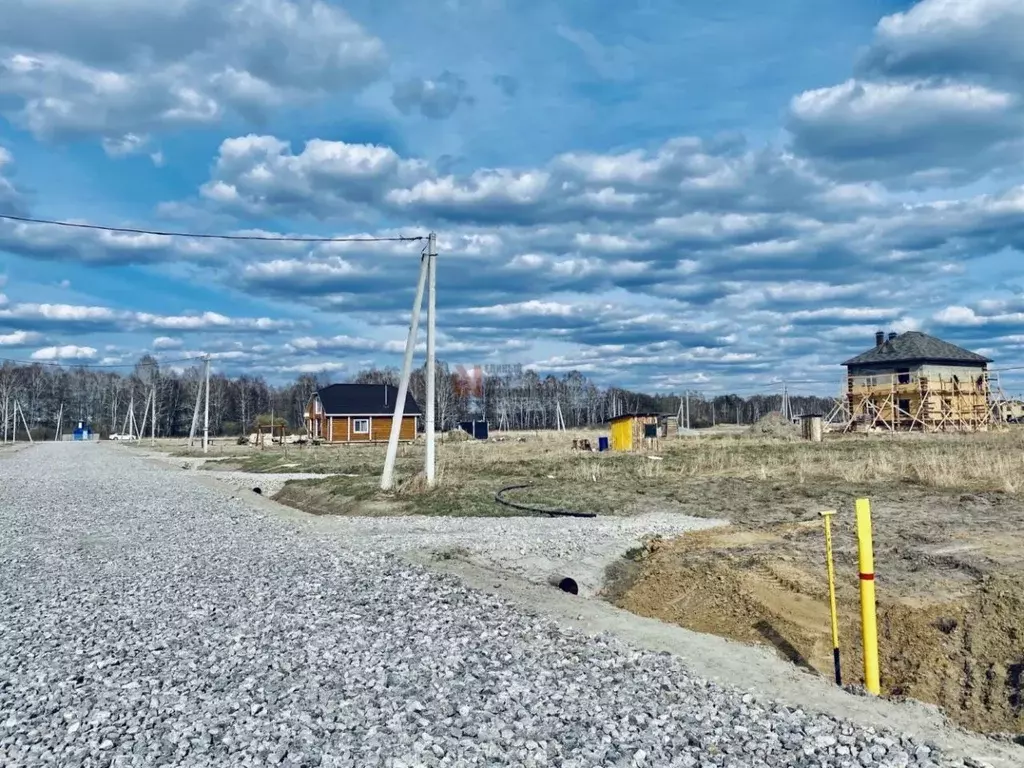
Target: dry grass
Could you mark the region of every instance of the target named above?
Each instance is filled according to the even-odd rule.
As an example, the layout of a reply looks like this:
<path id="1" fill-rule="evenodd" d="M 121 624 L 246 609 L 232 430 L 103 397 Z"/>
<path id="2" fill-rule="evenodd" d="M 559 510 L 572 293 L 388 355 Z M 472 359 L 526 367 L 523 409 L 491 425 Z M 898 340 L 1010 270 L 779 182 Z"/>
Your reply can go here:
<path id="1" fill-rule="evenodd" d="M 970 435 L 920 435 L 835 437 L 817 445 L 804 442 L 775 442 L 757 439 L 711 439 L 692 441 L 675 451 L 680 463 L 679 472 L 686 477 L 707 479 L 721 477 L 805 483 L 841 481 L 845 483 L 864 484 L 898 481 L 935 488 L 1016 493 L 1020 484 L 1017 479 L 1024 471 L 1024 431 L 1012 431 Z"/>
<path id="2" fill-rule="evenodd" d="M 429 490 L 412 479 L 422 468 L 423 443 L 400 446 L 397 467 L 399 494 L 381 495 L 376 487 L 386 452 L 384 445 L 253 448 L 222 443 L 211 448 L 211 457 L 232 457 L 226 463 L 252 472 L 304 472 L 355 475 L 307 482 L 291 490 L 316 489 L 318 510 L 352 513 L 364 502 L 392 503 L 395 512 L 439 514 L 504 514 L 509 512 L 494 503 L 493 494 L 503 486 L 530 482 L 534 488 L 516 492 L 516 499 L 608 514 L 628 514 L 643 509 L 672 507 L 717 481 L 753 483 L 753 487 L 773 487 L 781 483 L 798 485 L 811 496 L 845 485 L 869 492 L 875 486 L 891 489 L 894 483 L 935 490 L 1014 493 L 1024 490 L 1024 429 L 969 435 L 830 436 L 821 444 L 738 435 L 713 435 L 663 440 L 652 455 L 572 451 L 572 438 L 587 438 L 596 446 L 600 431 L 531 432 L 494 435 L 490 441 L 441 441 L 437 451 L 437 489 Z M 181 452 L 181 443 L 166 448 Z"/>

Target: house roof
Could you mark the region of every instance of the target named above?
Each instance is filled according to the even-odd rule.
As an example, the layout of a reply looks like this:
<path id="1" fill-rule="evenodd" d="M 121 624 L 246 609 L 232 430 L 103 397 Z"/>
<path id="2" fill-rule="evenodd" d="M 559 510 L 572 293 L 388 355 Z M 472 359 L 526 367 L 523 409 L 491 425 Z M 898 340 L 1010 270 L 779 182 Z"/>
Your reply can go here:
<path id="1" fill-rule="evenodd" d="M 610 423 L 618 420 L 625 419 L 655 417 L 659 417 L 667 415 L 676 415 L 674 414 L 663 414 L 656 412 L 638 412 L 634 413 L 625 413 L 610 417 L 606 423 Z"/>
<path id="2" fill-rule="evenodd" d="M 937 361 L 954 363 L 985 364 L 993 361 L 988 358 L 932 336 L 918 331 L 908 331 L 844 362 L 844 366 L 875 364 L 887 365 L 896 363 L 928 361 Z"/>
<path id="3" fill-rule="evenodd" d="M 399 389 L 393 385 L 375 384 L 334 384 L 317 391 L 325 415 L 385 415 L 393 413 Z M 404 415 L 421 415 L 422 411 L 411 394 L 407 392 L 404 410 Z"/>

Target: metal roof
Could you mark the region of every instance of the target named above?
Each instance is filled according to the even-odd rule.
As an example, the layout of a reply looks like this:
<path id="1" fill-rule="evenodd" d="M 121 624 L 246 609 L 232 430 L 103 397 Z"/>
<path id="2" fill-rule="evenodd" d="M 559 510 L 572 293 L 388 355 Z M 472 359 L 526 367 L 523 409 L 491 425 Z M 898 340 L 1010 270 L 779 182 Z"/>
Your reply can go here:
<path id="1" fill-rule="evenodd" d="M 974 364 L 979 365 L 993 362 L 988 358 L 919 331 L 910 331 L 899 335 L 857 356 L 845 361 L 842 365 L 851 366 L 874 364 L 887 365 L 891 364 L 927 361 Z"/>
<path id="2" fill-rule="evenodd" d="M 334 384 L 317 391 L 325 415 L 351 415 L 355 416 L 374 415 L 387 415 L 393 413 L 399 389 L 393 385 L 375 384 Z M 404 411 L 404 415 L 421 415 L 422 411 L 411 394 L 407 391 Z"/>

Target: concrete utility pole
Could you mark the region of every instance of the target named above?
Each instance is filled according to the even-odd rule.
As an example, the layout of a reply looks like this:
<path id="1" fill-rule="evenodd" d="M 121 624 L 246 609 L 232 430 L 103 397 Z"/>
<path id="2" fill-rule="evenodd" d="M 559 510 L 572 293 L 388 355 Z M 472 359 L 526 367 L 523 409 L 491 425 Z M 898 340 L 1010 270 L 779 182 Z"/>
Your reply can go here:
<path id="1" fill-rule="evenodd" d="M 404 356 L 401 376 L 393 413 L 393 417 L 384 467 L 379 487 L 383 490 L 391 490 L 394 484 L 394 468 L 397 456 L 397 451 L 404 412 L 404 407 L 408 389 L 424 290 L 429 270 L 429 259 L 425 252 L 421 259 L 420 269 Z"/>
<path id="2" fill-rule="evenodd" d="M 155 446 L 156 426 L 156 385 L 153 383 L 151 392 L 152 410 L 151 417 L 152 415 L 151 436 L 151 444 Z"/>
<path id="3" fill-rule="evenodd" d="M 203 445 L 203 452 L 207 454 L 209 445 L 209 419 L 210 397 L 210 355 L 205 355 L 205 411 L 204 422 Z"/>
<path id="4" fill-rule="evenodd" d="M 685 417 L 686 429 L 689 430 L 691 425 L 690 422 L 690 406 L 689 391 L 687 390 L 685 394 Z"/>
<path id="5" fill-rule="evenodd" d="M 428 294 L 426 356 L 426 380 L 425 469 L 427 487 L 434 487 L 436 483 L 435 472 L 435 407 L 436 401 L 435 378 L 436 373 L 435 360 L 436 269 L 436 234 L 431 232 L 428 237 L 427 259 L 428 263 Z"/>
<path id="6" fill-rule="evenodd" d="M 203 385 L 200 380 L 197 385 L 197 389 L 193 415 L 190 430 L 188 444 L 191 448 L 194 444 L 196 432 L 198 428 L 200 406 L 202 401 L 203 389 Z"/>

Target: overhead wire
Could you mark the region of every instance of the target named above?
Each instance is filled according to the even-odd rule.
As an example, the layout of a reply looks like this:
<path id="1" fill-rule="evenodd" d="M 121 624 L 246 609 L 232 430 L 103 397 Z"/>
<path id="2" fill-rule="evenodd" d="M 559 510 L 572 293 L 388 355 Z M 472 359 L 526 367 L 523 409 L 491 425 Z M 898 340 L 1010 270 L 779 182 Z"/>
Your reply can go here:
<path id="1" fill-rule="evenodd" d="M 194 232 L 121 227 L 19 216 L 8 214 L 0 214 L 0 219 L 25 223 L 126 234 L 132 234 L 199 239 L 242 241 L 327 243 L 336 242 L 412 242 L 426 240 L 427 236 L 391 236 L 385 237 L 367 236 L 333 237 L 239 234 L 206 233 Z"/>
<path id="2" fill-rule="evenodd" d="M 0 363 L 10 363 L 23 366 L 46 366 L 64 368 L 117 369 L 141 367 L 150 367 L 164 365 L 173 365 L 188 362 L 200 362 L 205 360 L 205 356 L 198 356 L 171 360 L 161 360 L 130 362 L 113 364 L 97 363 L 83 363 L 72 360 L 24 360 L 9 358 L 0 358 Z"/>

